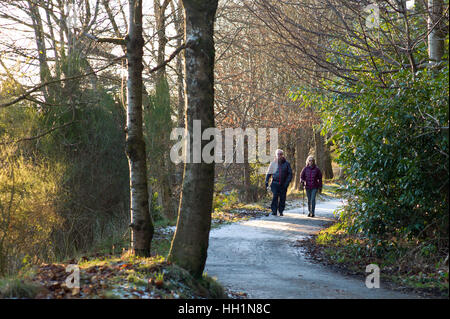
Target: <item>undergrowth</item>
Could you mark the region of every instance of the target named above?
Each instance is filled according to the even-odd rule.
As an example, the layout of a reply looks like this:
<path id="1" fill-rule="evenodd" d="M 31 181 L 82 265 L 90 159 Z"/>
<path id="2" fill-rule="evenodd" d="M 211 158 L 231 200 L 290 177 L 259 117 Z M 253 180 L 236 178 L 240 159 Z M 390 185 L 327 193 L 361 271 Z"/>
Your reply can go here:
<path id="1" fill-rule="evenodd" d="M 0 280 L 0 298 L 69 299 L 196 299 L 227 298 L 224 288 L 213 278 L 206 275 L 199 279 L 193 277 L 185 270 L 174 264 L 168 263 L 162 255 L 146 258 L 137 257 L 127 251 L 120 256 L 104 256 L 89 258 L 83 258 L 77 261 L 71 261 L 78 267 L 80 276 L 80 287 L 72 287 L 67 283 L 72 272 L 68 267 L 69 263 L 53 264 L 44 264 L 31 267 L 14 278 Z"/>
<path id="2" fill-rule="evenodd" d="M 348 273 L 355 275 L 366 276 L 366 265 L 375 264 L 380 267 L 381 280 L 391 288 L 413 291 L 424 295 L 442 297 L 448 297 L 448 252 L 438 251 L 432 240 L 406 239 L 392 235 L 384 239 L 371 239 L 347 233 L 345 224 L 338 222 L 321 231 L 306 243 L 310 256 L 314 259 L 330 265 L 334 265 Z"/>

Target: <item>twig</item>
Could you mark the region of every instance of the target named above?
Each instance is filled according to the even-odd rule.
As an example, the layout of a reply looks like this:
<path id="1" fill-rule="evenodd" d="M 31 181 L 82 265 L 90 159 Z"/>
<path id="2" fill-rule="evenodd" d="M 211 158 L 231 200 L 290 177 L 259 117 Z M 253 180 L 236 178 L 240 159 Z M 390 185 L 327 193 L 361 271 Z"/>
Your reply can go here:
<path id="1" fill-rule="evenodd" d="M 53 127 L 47 131 L 40 134 L 36 136 L 22 138 L 14 141 L 9 141 L 3 142 L 1 143 L 5 145 L 10 144 L 14 144 L 19 143 L 24 141 L 28 141 L 41 138 L 42 137 L 56 130 L 70 125 L 76 122 L 77 121 L 72 121 L 56 127 Z"/>
<path id="2" fill-rule="evenodd" d="M 103 38 L 99 38 L 95 36 L 88 33 L 84 33 L 85 36 L 94 41 L 101 43 L 109 43 L 121 45 L 126 45 L 126 39 L 122 38 L 107 37 Z"/>
<path id="3" fill-rule="evenodd" d="M 188 47 L 189 46 L 184 43 L 176 49 L 175 50 L 169 57 L 169 58 L 160 64 L 153 68 L 149 70 L 149 73 L 152 73 L 158 70 L 166 65 L 177 56 L 180 51 Z"/>
<path id="4" fill-rule="evenodd" d="M 114 64 L 119 60 L 120 60 L 126 57 L 124 56 L 120 56 L 122 57 L 118 57 L 106 65 L 97 70 L 92 71 L 87 73 L 67 78 L 54 80 L 41 84 L 26 92 L 20 96 L 9 102 L 4 103 L 0 104 L 0 108 L 2 108 L 10 106 L 15 104 L 25 99 L 31 94 L 49 85 L 60 82 L 73 80 L 91 75 L 106 69 L 107 68 Z"/>

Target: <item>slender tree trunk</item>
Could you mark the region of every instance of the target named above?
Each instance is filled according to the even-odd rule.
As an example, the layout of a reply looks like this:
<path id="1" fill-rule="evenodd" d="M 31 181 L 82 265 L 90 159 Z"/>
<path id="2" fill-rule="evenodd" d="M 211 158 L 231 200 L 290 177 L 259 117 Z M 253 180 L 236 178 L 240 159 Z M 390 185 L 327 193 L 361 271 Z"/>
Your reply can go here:
<path id="1" fill-rule="evenodd" d="M 252 190 L 251 179 L 251 167 L 249 162 L 248 153 L 249 153 L 248 146 L 248 136 L 244 136 L 244 164 L 243 162 L 244 168 L 244 183 L 245 197 L 245 201 L 249 203 L 255 201 L 254 191 Z"/>
<path id="2" fill-rule="evenodd" d="M 157 60 L 157 66 L 163 63 L 165 59 L 165 51 L 167 40 L 165 26 L 166 21 L 165 14 L 166 9 L 170 1 L 168 0 L 164 0 L 161 5 L 160 0 L 154 0 L 154 12 L 156 20 L 156 31 L 158 39 Z M 157 76 L 158 78 L 166 76 L 166 70 L 164 66 L 157 71 Z"/>
<path id="3" fill-rule="evenodd" d="M 50 11 L 53 10 L 53 4 L 49 3 L 45 3 L 45 9 L 48 28 L 52 43 L 54 55 L 55 63 L 55 67 L 56 79 L 60 79 L 61 77 L 61 66 L 60 64 L 61 60 L 60 53 L 58 50 L 58 48 L 55 34 L 52 20 L 50 16 Z"/>
<path id="4" fill-rule="evenodd" d="M 185 61 L 186 75 L 185 92 L 187 115 L 186 121 L 187 129 L 190 135 L 188 140 L 195 157 L 196 145 L 193 140 L 193 120 L 201 120 L 201 133 L 207 128 L 214 128 L 214 61 L 215 53 L 213 35 L 214 18 L 217 7 L 218 0 L 183 0 L 185 23 L 185 39 L 187 46 L 185 53 Z M 202 162 L 198 163 L 189 162 L 185 164 L 181 201 L 176 230 L 169 253 L 168 260 L 173 262 L 186 269 L 195 277 L 201 277 L 206 262 L 211 220 L 214 179 L 214 162 L 206 163 Z M 211 141 L 201 140 L 200 144 L 202 148 Z"/>
<path id="5" fill-rule="evenodd" d="M 325 153 L 324 144 L 324 137 L 320 134 L 320 130 L 316 129 L 314 133 L 315 154 L 316 165 L 317 165 L 322 172 L 323 172 L 324 166 Z"/>
<path id="6" fill-rule="evenodd" d="M 303 126 L 299 128 L 297 134 L 296 147 L 296 151 L 295 164 L 296 168 L 294 178 L 294 185 L 295 189 L 300 189 L 300 175 L 302 170 L 305 166 L 306 160 L 310 147 L 310 142 L 312 135 L 312 128 Z"/>
<path id="7" fill-rule="evenodd" d="M 168 219 L 172 219 L 176 217 L 176 212 L 172 197 L 171 177 L 174 170 L 174 165 L 170 160 L 169 149 L 165 150 L 161 160 L 160 170 L 158 170 L 158 182 L 161 195 L 164 214 Z M 157 63 L 159 66 L 165 61 L 165 52 L 167 41 L 165 23 L 166 25 L 166 9 L 169 4 L 170 0 L 164 0 L 161 5 L 160 0 L 154 0 L 154 9 L 156 20 L 156 30 L 158 38 Z M 169 96 L 170 94 L 167 80 L 166 67 L 161 67 L 156 74 L 156 96 Z M 168 145 L 169 142 L 170 126 L 164 132 L 163 130 L 161 140 Z M 170 116 L 171 112 L 166 112 L 167 116 L 166 120 L 169 124 L 171 121 Z M 171 108 L 170 98 L 163 107 Z"/>
<path id="8" fill-rule="evenodd" d="M 185 115 L 184 87 L 183 64 L 183 58 L 181 54 L 179 54 L 176 59 L 177 86 L 178 99 L 177 108 L 177 124 L 179 128 L 185 127 Z M 182 8 L 181 0 L 178 0 L 177 3 L 179 8 L 176 15 L 175 22 L 175 26 L 178 35 L 184 34 L 183 15 L 181 8 Z M 176 177 L 175 181 L 178 185 L 182 183 L 182 179 L 184 167 L 182 164 L 178 164 L 175 169 L 176 171 Z M 181 47 L 183 39 L 179 36 L 177 40 L 177 47 Z M 175 11 L 175 6 L 173 0 L 171 3 L 174 13 Z"/>
<path id="9" fill-rule="evenodd" d="M 295 131 L 287 133 L 286 145 L 284 150 L 286 159 L 290 162 L 292 173 L 295 174 L 296 170 L 296 160 L 295 162 L 296 156 L 296 135 L 297 135 Z M 291 189 L 295 188 L 295 179 L 294 181 L 295 176 L 293 176 L 291 181 L 289 185 L 289 189 Z"/>
<path id="10" fill-rule="evenodd" d="M 428 13 L 429 11 L 428 26 L 429 31 L 428 40 L 428 46 L 429 60 L 433 63 L 437 63 L 441 61 L 444 53 L 444 47 L 445 33 L 444 24 L 442 20 L 443 16 L 443 0 L 428 0 Z"/>
<path id="11" fill-rule="evenodd" d="M 150 250 L 154 229 L 149 210 L 149 201 L 147 181 L 145 143 L 144 143 L 142 127 L 142 71 L 143 67 L 142 62 L 144 40 L 142 34 L 142 0 L 129 0 L 129 32 L 127 38 L 127 50 L 128 70 L 127 93 L 127 124 L 126 151 L 129 163 L 130 177 L 131 217 L 131 242 L 134 253 L 138 256 L 150 256 Z"/>
<path id="12" fill-rule="evenodd" d="M 181 55 L 178 55 L 176 59 L 177 86 L 178 100 L 178 117 L 177 119 L 178 127 L 185 127 L 185 114 L 184 91 L 183 66 L 183 59 Z M 178 10 L 178 14 L 176 15 L 175 22 L 175 26 L 178 35 L 184 34 L 184 27 L 182 22 L 183 16 L 181 10 Z M 178 36 L 177 43 L 177 47 L 180 47 L 182 44 L 182 38 Z M 179 7 L 182 7 L 181 0 L 177 1 Z M 175 6 L 173 5 L 174 1 L 171 2 L 173 8 L 174 13 L 175 11 Z"/>
<path id="13" fill-rule="evenodd" d="M 327 141 L 324 145 L 324 165 L 323 169 L 324 173 L 324 178 L 328 179 L 332 179 L 334 176 L 333 170 L 332 167 L 331 153 L 330 148 L 330 143 L 328 142 Z"/>
<path id="14" fill-rule="evenodd" d="M 36 2 L 28 1 L 30 16 L 32 20 L 35 37 L 36 44 L 38 52 L 38 56 L 40 75 L 40 82 L 44 83 L 50 80 L 50 76 L 51 76 L 49 67 L 47 63 L 47 52 L 45 42 L 44 32 L 42 20 L 39 10 L 39 6 Z M 44 97 L 46 102 L 49 102 L 50 95 L 49 91 L 48 86 L 44 86 L 42 90 Z"/>
<path id="15" fill-rule="evenodd" d="M 333 178 L 333 174 L 332 169 L 330 152 L 327 145 L 326 145 L 324 136 L 321 135 L 319 130 L 317 130 L 314 135 L 315 137 L 315 152 L 316 162 L 317 166 L 321 169 L 324 179 L 329 179 Z"/>

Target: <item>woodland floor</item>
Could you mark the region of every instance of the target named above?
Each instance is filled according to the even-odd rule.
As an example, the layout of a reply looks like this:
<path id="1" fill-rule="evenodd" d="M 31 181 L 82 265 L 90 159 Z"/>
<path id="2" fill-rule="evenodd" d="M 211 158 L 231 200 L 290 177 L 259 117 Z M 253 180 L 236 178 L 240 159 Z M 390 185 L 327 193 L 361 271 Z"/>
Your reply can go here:
<path id="1" fill-rule="evenodd" d="M 340 199 L 324 194 L 317 203 L 315 219 L 306 216 L 301 197 L 296 196 L 288 198 L 284 216 L 271 216 L 268 196 L 262 203 L 250 205 L 238 204 L 227 210 L 217 210 L 214 214 L 205 273 L 201 280 L 195 280 L 184 270 L 165 261 L 164 254 L 155 253 L 151 258 L 138 258 L 126 252 L 114 255 L 96 254 L 82 257 L 78 260 L 69 260 L 63 263 L 45 264 L 24 269 L 19 277 L 0 283 L 0 296 L 4 298 L 72 299 L 200 299 L 222 298 L 245 299 L 249 298 L 308 299 L 338 298 L 347 299 L 408 299 L 446 297 L 432 291 L 413 291 L 399 284 L 381 279 L 381 287 L 369 289 L 365 284 L 365 265 L 361 265 L 359 270 L 344 264 L 334 264 L 315 240 L 318 232 L 337 222 L 333 212 L 343 203 Z M 162 252 L 166 252 L 175 228 L 175 226 L 156 228 L 154 243 Z M 66 283 L 69 273 L 67 265 L 78 265 L 80 272 L 80 289 L 69 288 Z"/>

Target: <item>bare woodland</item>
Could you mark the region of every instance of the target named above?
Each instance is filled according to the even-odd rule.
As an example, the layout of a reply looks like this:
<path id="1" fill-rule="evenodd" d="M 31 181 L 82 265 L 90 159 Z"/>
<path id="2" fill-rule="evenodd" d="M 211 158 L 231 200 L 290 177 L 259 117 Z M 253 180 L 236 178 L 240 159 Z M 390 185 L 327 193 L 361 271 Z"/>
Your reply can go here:
<path id="1" fill-rule="evenodd" d="M 290 191 L 300 190 L 300 172 L 308 155 L 313 154 L 326 180 L 345 178 L 334 159 L 336 147 L 332 139 L 335 134 L 320 115 L 320 110 L 293 96 L 301 88 L 352 96 L 349 89 L 368 76 L 375 87 L 390 89 L 390 76 L 404 69 L 414 73 L 429 67 L 439 70 L 448 42 L 448 0 L 415 0 L 415 10 L 408 9 L 404 0 L 374 0 L 385 25 L 375 31 L 366 27 L 370 1 L 310 0 L 303 1 L 247 0 L 243 1 L 143 0 L 48 0 L 11 1 L 1 0 L 0 5 L 0 116 L 2 193 L 0 208 L 0 275 L 18 270 L 25 255 L 38 261 L 65 258 L 98 244 L 117 245 L 125 240 L 137 256 L 151 256 L 154 221 L 162 219 L 178 220 L 168 259 L 201 278 L 206 259 L 214 196 L 218 193 L 236 191 L 241 202 L 256 202 L 265 196 L 264 176 L 258 172 L 262 164 L 246 162 L 242 164 L 172 163 L 169 157 L 171 128 L 180 127 L 191 133 L 193 120 L 201 119 L 203 128 L 216 127 L 223 132 L 227 128 L 278 128 L 279 148 L 283 149 L 295 172 Z M 428 47 L 428 55 L 417 53 L 420 46 Z M 24 186 L 31 183 L 39 186 L 39 190 L 30 190 Z M 324 82 L 337 84 L 325 88 Z"/>

